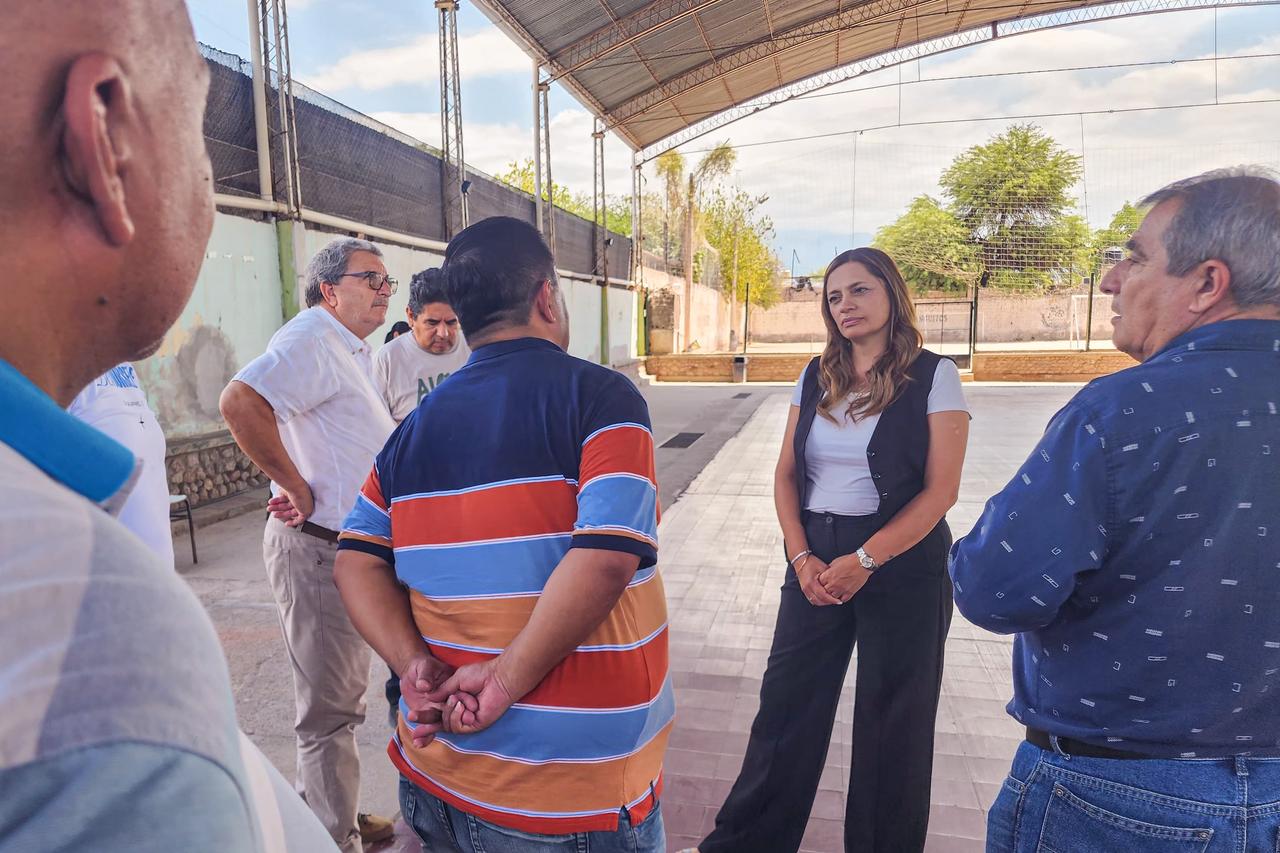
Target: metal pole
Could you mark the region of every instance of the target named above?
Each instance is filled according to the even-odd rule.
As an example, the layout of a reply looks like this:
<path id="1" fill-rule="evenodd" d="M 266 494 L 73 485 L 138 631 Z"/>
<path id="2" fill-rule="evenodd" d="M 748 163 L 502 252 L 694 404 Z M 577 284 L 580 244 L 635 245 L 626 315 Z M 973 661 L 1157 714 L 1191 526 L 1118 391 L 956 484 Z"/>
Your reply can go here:
<path id="1" fill-rule="evenodd" d="M 540 66 L 537 60 L 533 60 L 532 96 L 533 98 L 534 184 L 535 214 L 536 227 L 540 233 L 544 233 L 544 214 L 542 192 L 542 154 L 540 100 Z"/>
<path id="2" fill-rule="evenodd" d="M 256 149 L 258 168 L 259 194 L 262 200 L 270 202 L 274 200 L 270 161 L 270 142 L 267 113 L 261 27 L 257 0 L 247 0 L 250 35 L 250 44 Z"/>
<path id="3" fill-rule="evenodd" d="M 1091 333 L 1094 302 L 1095 282 L 1095 275 L 1091 273 L 1089 276 L 1089 295 L 1087 305 L 1087 314 L 1085 336 L 1085 352 L 1090 351 L 1091 345 Z"/>
<path id="4" fill-rule="evenodd" d="M 468 225 L 468 204 L 465 190 L 466 172 L 462 124 L 456 12 L 458 5 L 457 0 L 435 0 L 435 7 L 439 13 L 440 105 L 443 163 L 442 184 L 441 188 L 447 234 L 451 237 L 457 232 Z"/>
<path id="5" fill-rule="evenodd" d="M 281 152 L 285 175 L 286 204 L 290 207 L 291 215 L 296 215 L 298 205 L 295 200 L 294 185 L 294 166 L 289 135 L 290 125 L 288 105 L 288 99 L 292 94 L 290 84 L 285 78 L 286 71 L 283 62 L 284 49 L 282 39 L 281 12 L 278 2 L 271 4 L 270 10 L 277 76 L 276 83 L 280 125 L 282 137 Z"/>
<path id="6" fill-rule="evenodd" d="M 733 254 L 733 271 L 731 297 L 730 318 L 730 330 L 732 331 L 734 308 L 739 281 L 739 226 L 735 223 L 734 233 Z"/>
<path id="7" fill-rule="evenodd" d="M 633 159 L 632 182 L 631 213 L 632 265 L 631 273 L 632 281 L 643 287 L 643 246 L 642 173 L 637 154 Z"/>
<path id="8" fill-rule="evenodd" d="M 742 350 L 744 356 L 747 352 L 748 347 L 749 331 L 750 295 L 750 280 L 748 279 L 745 290 L 744 305 L 743 339 Z"/>
<path id="9" fill-rule="evenodd" d="M 546 229 L 545 233 L 548 244 L 554 254 L 556 250 L 556 241 L 554 183 L 552 175 L 552 145 L 549 110 L 549 83 L 539 83 L 540 119 L 542 123 L 542 142 L 545 147 L 542 158 L 543 167 L 545 171 L 544 180 L 547 200 L 544 213 Z"/>

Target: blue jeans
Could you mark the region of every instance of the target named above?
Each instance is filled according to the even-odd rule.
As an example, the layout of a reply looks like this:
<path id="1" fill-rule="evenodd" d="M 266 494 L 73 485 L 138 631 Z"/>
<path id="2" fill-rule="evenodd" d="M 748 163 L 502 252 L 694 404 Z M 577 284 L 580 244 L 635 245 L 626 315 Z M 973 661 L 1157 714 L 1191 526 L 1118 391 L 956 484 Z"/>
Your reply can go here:
<path id="1" fill-rule="evenodd" d="M 1091 853 L 1095 851 L 1183 853 L 1277 853 L 1280 849 L 1280 758 L 1166 759 L 1131 760 L 1065 756 L 1024 742 L 1016 753 L 1010 773 L 988 814 L 987 853 Z"/>
<path id="2" fill-rule="evenodd" d="M 597 831 L 556 835 L 536 834 L 499 826 L 457 809 L 402 777 L 399 792 L 403 819 L 418 835 L 427 851 L 458 851 L 462 853 L 665 853 L 667 840 L 659 803 L 640 825 L 633 826 L 624 810 L 620 815 L 617 831 Z"/>

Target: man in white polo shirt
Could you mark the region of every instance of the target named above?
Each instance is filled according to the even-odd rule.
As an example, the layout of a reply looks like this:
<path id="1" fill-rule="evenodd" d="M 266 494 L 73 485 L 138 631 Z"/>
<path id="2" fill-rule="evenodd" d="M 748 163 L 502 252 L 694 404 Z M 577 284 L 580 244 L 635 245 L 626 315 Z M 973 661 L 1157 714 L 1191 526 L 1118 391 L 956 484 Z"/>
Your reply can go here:
<path id="1" fill-rule="evenodd" d="M 353 729 L 363 721 L 371 651 L 350 622 L 333 581 L 337 533 L 376 455 L 395 426 L 371 379 L 371 351 L 364 339 L 382 324 L 398 282 L 388 276 L 378 247 L 368 241 L 340 237 L 321 249 L 307 266 L 305 299 L 308 308 L 286 323 L 270 340 L 266 352 L 244 367 L 226 387 L 219 405 L 240 448 L 272 479 L 273 512 L 264 530 L 264 557 L 294 671 L 298 759 L 296 786 L 344 853 L 359 853 L 363 843 L 390 837 L 393 825 L 386 819 L 358 813 L 360 765 Z"/>
<path id="2" fill-rule="evenodd" d="M 471 351 L 463 339 L 458 319 L 445 294 L 443 278 L 439 269 L 429 268 L 412 276 L 407 312 L 412 334 L 399 336 L 382 347 L 374 358 L 374 381 L 394 420 L 398 423 L 404 420 L 432 390 L 451 374 L 466 365 Z"/>

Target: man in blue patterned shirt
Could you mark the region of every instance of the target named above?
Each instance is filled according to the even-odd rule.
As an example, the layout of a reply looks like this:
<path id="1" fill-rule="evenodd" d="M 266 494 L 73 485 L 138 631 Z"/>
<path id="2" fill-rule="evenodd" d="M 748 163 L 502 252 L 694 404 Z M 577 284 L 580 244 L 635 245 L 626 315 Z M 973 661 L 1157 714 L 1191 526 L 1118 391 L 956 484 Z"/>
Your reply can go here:
<path id="1" fill-rule="evenodd" d="M 1276 850 L 1280 817 L 1280 562 L 1280 182 L 1263 170 L 1242 168 L 1212 172 L 1172 184 L 1143 200 L 1150 211 L 1100 288 L 1114 296 L 1114 342 L 1142 364 L 1090 383 L 1053 418 L 1041 442 L 1013 480 L 989 502 L 972 533 L 954 546 L 951 567 L 956 605 L 969 620 L 994 632 L 1015 633 L 1014 696 L 1008 709 L 1028 730 L 988 820 L 988 850 Z"/>

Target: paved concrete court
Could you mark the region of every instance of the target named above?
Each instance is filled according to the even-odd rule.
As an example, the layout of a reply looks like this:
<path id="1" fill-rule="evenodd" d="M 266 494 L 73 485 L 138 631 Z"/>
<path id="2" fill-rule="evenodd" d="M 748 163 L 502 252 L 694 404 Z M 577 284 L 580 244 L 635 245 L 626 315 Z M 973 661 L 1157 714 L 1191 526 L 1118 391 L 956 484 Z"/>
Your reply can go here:
<path id="1" fill-rule="evenodd" d="M 679 713 L 668 753 L 664 810 L 671 850 L 693 845 L 708 829 L 739 768 L 772 635 L 782 573 L 781 540 L 772 505 L 772 474 L 788 406 L 787 388 L 754 386 L 647 388 L 658 445 L 680 432 L 703 433 L 687 448 L 658 450 L 659 477 L 663 487 L 664 518 L 660 533 L 660 561 L 669 597 L 672 671 Z M 1010 694 L 1010 640 L 975 629 L 957 615 L 951 628 L 938 727 L 929 851 L 981 851 L 985 809 L 996 794 L 1021 731 L 1002 709 Z M 292 684 L 277 620 L 261 561 L 261 516 L 255 513 L 199 530 L 201 563 L 194 567 L 179 546 L 179 568 L 210 610 L 227 652 L 242 726 L 289 777 L 294 761 Z M 966 385 L 974 417 L 960 502 L 948 517 L 957 538 L 970 529 L 987 497 L 1006 483 L 1033 445 L 1050 415 L 1075 391 L 1075 386 Z M 851 753 L 853 666 L 803 850 L 824 853 L 838 852 Z M 384 755 L 388 732 L 381 690 L 386 668 L 375 662 L 368 695 L 369 719 L 358 731 L 364 765 L 362 792 L 364 810 L 395 815 L 396 773 Z M 417 851 L 415 841 L 404 831 L 385 850 Z"/>

